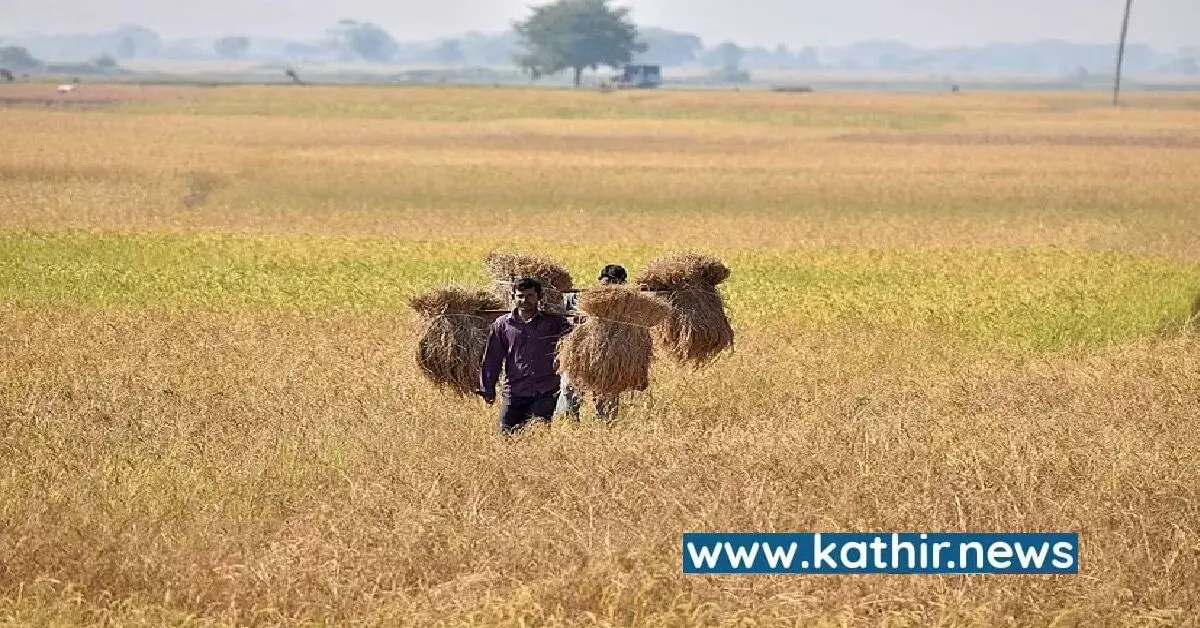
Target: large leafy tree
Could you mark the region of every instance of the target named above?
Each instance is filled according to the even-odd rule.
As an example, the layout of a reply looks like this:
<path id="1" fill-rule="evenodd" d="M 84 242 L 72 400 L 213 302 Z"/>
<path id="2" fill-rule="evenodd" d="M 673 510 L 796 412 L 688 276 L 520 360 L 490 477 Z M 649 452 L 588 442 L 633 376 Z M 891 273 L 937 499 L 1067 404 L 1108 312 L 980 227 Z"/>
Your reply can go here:
<path id="1" fill-rule="evenodd" d="M 638 39 L 638 27 L 629 19 L 629 8 L 610 6 L 610 0 L 558 0 L 553 3 L 532 8 L 532 14 L 525 20 L 513 25 L 526 52 L 518 56 L 517 61 L 536 78 L 570 69 L 574 74 L 574 85 L 580 86 L 584 68 L 598 69 L 602 65 L 616 68 L 631 61 L 633 56 L 646 50 L 646 45 Z"/>

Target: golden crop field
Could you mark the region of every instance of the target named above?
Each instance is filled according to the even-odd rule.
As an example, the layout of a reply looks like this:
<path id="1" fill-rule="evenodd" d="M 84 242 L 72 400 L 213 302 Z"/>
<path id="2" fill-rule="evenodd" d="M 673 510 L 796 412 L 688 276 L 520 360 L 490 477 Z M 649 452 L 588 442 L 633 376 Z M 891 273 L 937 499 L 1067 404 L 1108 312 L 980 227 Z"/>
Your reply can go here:
<path id="1" fill-rule="evenodd" d="M 1115 109 L 1100 94 L 942 93 L 599 92 L 486 88 L 88 86 L 58 98 L 47 85 L 0 85 L 0 487 L 0 625 L 640 625 L 1195 625 L 1200 609 L 1200 346 L 1190 318 L 1200 287 L 1200 101 L 1195 96 L 1131 94 Z M 654 257 L 687 250 L 717 255 L 733 270 L 722 289 L 737 336 L 734 350 L 698 373 L 658 360 L 649 391 L 627 396 L 617 425 L 552 423 L 505 442 L 495 435 L 495 407 L 438 393 L 417 372 L 409 294 L 446 283 L 487 284 L 481 259 L 490 250 L 526 251 L 560 260 L 587 286 L 606 262 L 637 271 Z M 1078 576 L 684 576 L 679 546 L 683 531 L 1079 531 L 1081 567 Z"/>

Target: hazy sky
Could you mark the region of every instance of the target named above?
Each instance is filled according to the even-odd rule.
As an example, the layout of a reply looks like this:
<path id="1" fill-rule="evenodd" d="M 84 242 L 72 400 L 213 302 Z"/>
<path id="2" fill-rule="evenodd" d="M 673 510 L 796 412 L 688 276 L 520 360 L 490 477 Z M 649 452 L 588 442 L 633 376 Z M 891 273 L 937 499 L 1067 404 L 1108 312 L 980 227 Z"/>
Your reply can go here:
<path id="1" fill-rule="evenodd" d="M 637 23 L 696 32 L 710 45 L 727 38 L 744 44 L 839 45 L 865 39 L 898 39 L 924 47 L 1055 38 L 1084 42 L 1110 42 L 1118 35 L 1124 0 L 618 0 L 619 4 L 632 7 Z M 379 23 L 400 40 L 428 40 L 469 30 L 494 31 L 506 29 L 512 20 L 526 15 L 529 4 L 541 4 L 541 0 L 0 0 L 0 32 L 44 31 L 53 33 L 107 30 L 128 22 L 152 27 L 168 38 L 239 33 L 306 38 L 319 37 L 325 28 L 343 17 Z M 1200 0 L 1136 0 L 1129 40 L 1171 50 L 1184 46 L 1200 46 Z"/>

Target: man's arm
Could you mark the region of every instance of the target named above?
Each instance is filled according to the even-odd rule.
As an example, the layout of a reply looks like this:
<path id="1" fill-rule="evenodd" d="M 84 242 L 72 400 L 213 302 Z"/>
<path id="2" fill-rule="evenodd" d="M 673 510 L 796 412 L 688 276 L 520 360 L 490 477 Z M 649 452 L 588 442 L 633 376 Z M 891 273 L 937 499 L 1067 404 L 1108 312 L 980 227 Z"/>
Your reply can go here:
<path id="1" fill-rule="evenodd" d="M 481 366 L 480 379 L 480 395 L 490 403 L 495 399 L 495 390 L 503 365 L 505 351 L 503 335 L 500 330 L 501 320 L 497 319 L 489 328 L 489 334 L 486 342 Z"/>

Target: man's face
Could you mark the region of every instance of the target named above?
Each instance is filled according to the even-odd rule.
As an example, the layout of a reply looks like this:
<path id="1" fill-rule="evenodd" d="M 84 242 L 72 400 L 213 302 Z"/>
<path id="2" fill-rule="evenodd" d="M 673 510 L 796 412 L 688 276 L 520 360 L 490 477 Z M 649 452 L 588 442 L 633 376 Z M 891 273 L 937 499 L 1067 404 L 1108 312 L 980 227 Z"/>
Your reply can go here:
<path id="1" fill-rule="evenodd" d="M 527 313 L 535 311 L 538 305 L 539 297 L 535 289 L 529 288 L 514 291 L 514 299 L 517 309 Z"/>

